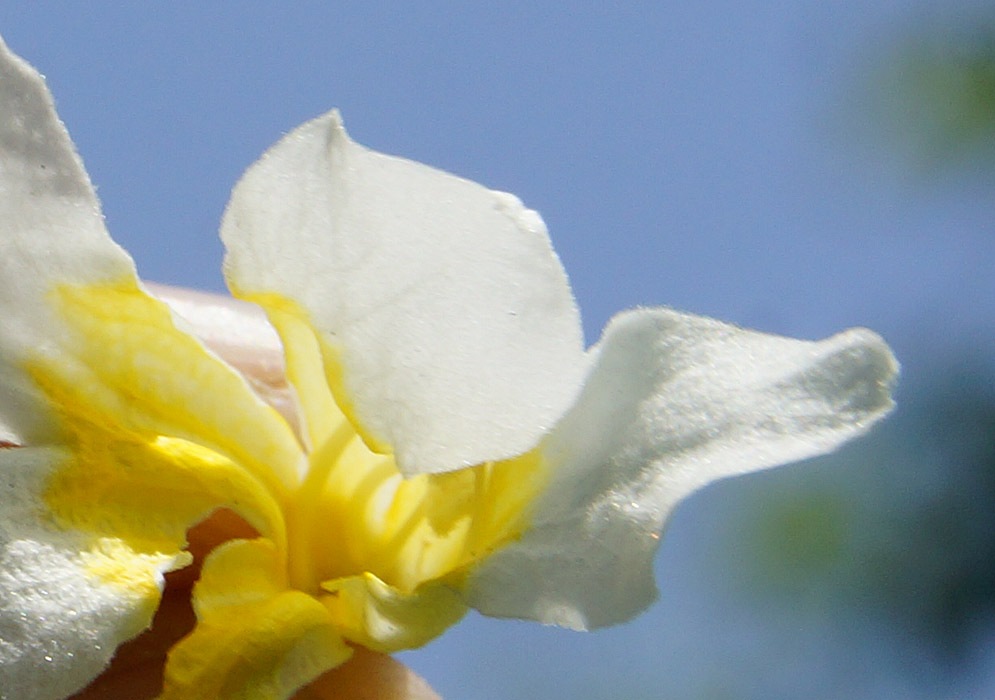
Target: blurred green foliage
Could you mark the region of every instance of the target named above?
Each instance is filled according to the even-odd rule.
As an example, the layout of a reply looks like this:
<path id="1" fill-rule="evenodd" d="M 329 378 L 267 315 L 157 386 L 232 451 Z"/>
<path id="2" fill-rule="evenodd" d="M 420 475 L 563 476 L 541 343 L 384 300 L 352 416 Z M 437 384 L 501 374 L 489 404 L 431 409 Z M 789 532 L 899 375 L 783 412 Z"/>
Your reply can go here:
<path id="1" fill-rule="evenodd" d="M 871 83 L 872 100 L 881 125 L 919 165 L 930 166 L 954 164 L 995 165 L 995 21 L 975 21 L 964 25 L 964 29 L 935 33 L 920 32 L 905 40 L 887 54 Z"/>
<path id="2" fill-rule="evenodd" d="M 953 652 L 962 652 L 974 627 L 995 617 L 995 399 L 992 395 L 992 376 L 957 373 L 933 398 L 930 420 L 921 422 L 919 432 L 921 445 L 948 475 L 947 481 L 926 504 L 913 512 L 910 532 L 913 542 L 923 542 L 923 551 L 911 558 L 900 559 L 897 563 L 904 571 L 918 571 L 925 575 L 922 586 L 904 586 L 905 596 L 918 605 L 924 616 L 922 621 L 937 641 Z"/>

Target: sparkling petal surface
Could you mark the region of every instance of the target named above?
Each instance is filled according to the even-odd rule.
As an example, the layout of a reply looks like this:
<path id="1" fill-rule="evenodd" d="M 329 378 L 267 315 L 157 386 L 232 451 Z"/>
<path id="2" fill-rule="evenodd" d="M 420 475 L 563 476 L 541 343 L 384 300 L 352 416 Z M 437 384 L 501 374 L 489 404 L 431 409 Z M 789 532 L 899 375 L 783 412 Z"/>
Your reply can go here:
<path id="1" fill-rule="evenodd" d="M 612 322 L 594 351 L 598 358 L 577 403 L 541 446 L 554 474 L 550 485 L 537 504 L 531 529 L 518 541 L 495 554 L 475 573 L 469 588 L 470 602 L 484 614 L 529 618 L 582 630 L 625 621 L 655 598 L 651 564 L 665 522 L 680 499 L 711 481 L 819 455 L 864 432 L 892 407 L 889 389 L 898 366 L 881 338 L 864 329 L 853 329 L 819 342 L 800 341 L 744 330 L 722 322 L 663 309 L 646 309 L 623 313 Z"/>
<path id="2" fill-rule="evenodd" d="M 121 541 L 96 540 L 81 533 L 56 529 L 46 517 L 43 496 L 48 475 L 73 457 L 69 451 L 56 448 L 0 449 L 0 697 L 4 700 L 61 700 L 88 684 L 105 666 L 121 641 L 137 634 L 149 624 L 159 599 L 163 573 L 186 562 L 182 556 L 137 554 Z"/>
<path id="3" fill-rule="evenodd" d="M 585 368 L 579 317 L 560 264 L 552 250 L 542 220 L 513 197 L 417 163 L 373 152 L 349 140 L 336 112 L 301 125 L 264 155 L 236 187 L 221 228 L 227 248 L 226 273 L 235 295 L 265 304 L 267 295 L 293 300 L 318 332 L 333 393 L 373 448 L 395 452 L 400 467 L 406 474 L 443 471 L 517 455 L 531 449 L 572 402 Z"/>

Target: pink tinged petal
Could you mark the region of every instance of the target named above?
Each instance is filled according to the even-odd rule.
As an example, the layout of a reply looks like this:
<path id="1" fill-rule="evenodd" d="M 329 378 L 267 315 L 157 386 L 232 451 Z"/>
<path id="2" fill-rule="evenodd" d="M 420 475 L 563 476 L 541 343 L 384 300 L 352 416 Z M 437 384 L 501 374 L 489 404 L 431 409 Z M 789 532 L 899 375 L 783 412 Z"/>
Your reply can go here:
<path id="1" fill-rule="evenodd" d="M 361 432 L 377 446 L 392 448 L 404 473 L 437 472 L 513 456 L 531 449 L 572 403 L 586 367 L 578 314 L 563 271 L 551 247 L 541 218 L 514 198 L 420 164 L 371 151 L 349 140 L 335 111 L 299 127 L 272 148 L 246 174 L 234 192 L 222 225 L 228 281 L 238 297 L 275 294 L 293 301 L 306 312 L 327 352 L 334 353 L 343 371 L 342 403 L 349 406 Z"/>
<path id="2" fill-rule="evenodd" d="M 177 319 L 177 325 L 199 339 L 205 346 L 241 374 L 256 394 L 279 412 L 295 431 L 300 430 L 298 409 L 292 388 L 288 385 L 282 345 L 279 337 L 267 319 L 265 313 L 257 306 L 231 297 L 153 283 L 146 283 L 149 292 L 169 305 Z"/>
<path id="3" fill-rule="evenodd" d="M 19 436 L 9 427 L 0 422 L 0 448 L 17 445 L 21 442 Z"/>
<path id="4" fill-rule="evenodd" d="M 552 482 L 536 506 L 532 526 L 522 538 L 489 558 L 469 582 L 470 603 L 484 614 L 528 618 L 581 630 L 628 620 L 656 598 L 651 562 L 668 516 L 682 498 L 711 481 L 820 455 L 867 431 L 893 407 L 889 391 L 899 366 L 880 337 L 865 329 L 852 329 L 820 342 L 799 341 L 746 330 L 714 320 L 663 309 L 645 309 L 623 313 L 612 321 L 594 352 L 598 357 L 577 403 L 541 446 L 553 470 Z"/>

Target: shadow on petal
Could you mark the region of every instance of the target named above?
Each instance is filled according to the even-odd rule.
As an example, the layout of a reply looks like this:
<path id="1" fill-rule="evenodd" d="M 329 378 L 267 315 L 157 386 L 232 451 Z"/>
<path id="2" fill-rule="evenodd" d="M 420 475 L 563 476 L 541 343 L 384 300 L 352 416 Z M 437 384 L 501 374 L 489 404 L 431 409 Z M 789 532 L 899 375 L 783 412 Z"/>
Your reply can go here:
<path id="1" fill-rule="evenodd" d="M 190 602 L 190 586 L 175 587 L 167 583 L 167 589 L 153 621 L 152 627 L 119 648 L 107 669 L 84 690 L 69 700 L 151 700 L 161 692 L 163 683 L 163 670 L 167 654 L 170 648 L 194 627 L 195 619 Z"/>
<path id="2" fill-rule="evenodd" d="M 160 604 L 149 629 L 119 647 L 109 666 L 86 688 L 67 700 L 151 700 L 161 693 L 163 686 L 163 671 L 169 650 L 193 629 L 196 621 L 191 602 L 192 587 L 199 576 L 204 557 L 219 544 L 232 539 L 257 537 L 258 533 L 242 519 L 226 508 L 215 512 L 187 532 L 188 550 L 194 557 L 193 565 L 165 574 L 166 585 Z"/>

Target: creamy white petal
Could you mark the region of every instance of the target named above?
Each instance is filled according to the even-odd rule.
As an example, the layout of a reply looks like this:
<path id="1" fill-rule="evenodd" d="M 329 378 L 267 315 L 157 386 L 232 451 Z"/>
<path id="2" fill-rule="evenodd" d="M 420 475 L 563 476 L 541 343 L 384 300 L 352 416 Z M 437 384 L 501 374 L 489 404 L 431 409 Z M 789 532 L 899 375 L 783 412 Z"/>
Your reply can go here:
<path id="1" fill-rule="evenodd" d="M 62 700 L 85 686 L 104 669 L 120 643 L 132 637 L 150 624 L 157 591 L 141 586 L 131 588 L 102 580 L 99 572 L 112 560 L 102 555 L 99 542 L 80 533 L 55 530 L 47 519 L 41 496 L 49 470 L 72 455 L 57 448 L 0 448 L 0 700 Z M 181 562 L 170 556 L 129 557 L 116 563 L 130 567 L 135 581 L 146 575 L 162 591 L 162 574 Z M 106 553 L 121 555 L 111 548 Z"/>
<path id="2" fill-rule="evenodd" d="M 23 440 L 35 442 L 47 441 L 53 431 L 36 388 L 17 365 L 28 353 L 56 346 L 65 329 L 44 298 L 54 283 L 92 284 L 116 280 L 134 273 L 130 258 L 108 237 L 93 189 L 62 123 L 55 114 L 51 97 L 40 74 L 9 50 L 0 39 L 0 252 L 0 317 L 3 321 L 3 331 L 0 335 L 0 420 Z"/>
<path id="3" fill-rule="evenodd" d="M 335 387 L 365 435 L 375 443 L 392 448 L 404 473 L 443 471 L 518 454 L 532 448 L 573 401 L 585 369 L 579 318 L 564 272 L 551 247 L 541 218 L 512 197 L 417 163 L 373 152 L 349 140 L 335 112 L 300 126 L 271 149 L 246 174 L 235 189 L 221 228 L 227 248 L 226 271 L 235 295 L 278 294 L 299 304 L 343 369 L 344 388 Z"/>
<path id="4" fill-rule="evenodd" d="M 598 627 L 629 619 L 655 598 L 651 561 L 667 518 L 681 498 L 710 481 L 819 455 L 864 432 L 891 409 L 890 387 L 898 366 L 885 343 L 871 331 L 855 328 L 820 342 L 799 341 L 746 330 L 714 320 L 663 309 L 645 309 L 623 313 L 613 320 L 596 349 L 598 358 L 576 405 L 542 444 L 555 476 L 537 504 L 532 526 L 520 540 L 497 552 L 481 566 L 469 584 L 470 603 L 485 614 L 528 618 L 579 629 Z"/>
<path id="5" fill-rule="evenodd" d="M 265 481 L 276 478 L 288 484 L 296 481 L 301 455 L 288 427 L 250 393 L 244 382 L 185 333 L 176 331 L 171 314 L 141 291 L 131 258 L 107 235 L 93 189 L 63 125 L 59 121 L 43 79 L 33 68 L 0 44 L 0 320 L 0 426 L 24 445 L 58 444 L 67 440 L 65 419 L 72 408 L 78 415 L 113 414 L 107 419 L 129 429 L 193 439 L 249 463 L 268 461 L 253 468 Z"/>

